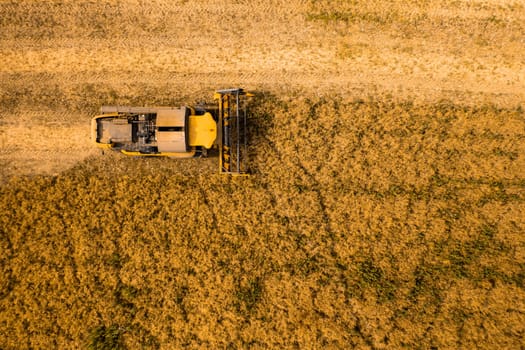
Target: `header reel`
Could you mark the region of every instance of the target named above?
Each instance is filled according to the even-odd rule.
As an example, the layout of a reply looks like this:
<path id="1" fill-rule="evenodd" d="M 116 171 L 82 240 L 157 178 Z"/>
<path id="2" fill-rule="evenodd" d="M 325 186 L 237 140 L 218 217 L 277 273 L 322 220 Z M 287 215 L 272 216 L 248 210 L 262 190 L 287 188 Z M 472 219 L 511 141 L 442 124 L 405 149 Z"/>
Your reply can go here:
<path id="1" fill-rule="evenodd" d="M 247 175 L 247 118 L 246 107 L 247 97 L 253 96 L 242 89 L 232 89 L 218 90 L 213 97 L 218 101 L 218 118 L 217 137 L 219 148 L 219 170 L 221 174 L 240 175 Z"/>

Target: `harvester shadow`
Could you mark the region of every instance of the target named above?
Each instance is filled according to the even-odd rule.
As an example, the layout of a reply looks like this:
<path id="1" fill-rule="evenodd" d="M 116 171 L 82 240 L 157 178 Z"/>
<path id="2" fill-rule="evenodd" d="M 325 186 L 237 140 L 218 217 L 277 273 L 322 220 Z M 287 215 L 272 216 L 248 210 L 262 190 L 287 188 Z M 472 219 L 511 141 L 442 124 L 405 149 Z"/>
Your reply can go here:
<path id="1" fill-rule="evenodd" d="M 275 116 L 275 112 L 282 103 L 276 95 L 267 91 L 256 91 L 250 100 L 247 105 L 248 116 L 247 125 L 247 132 L 248 148 L 247 153 L 248 169 L 250 173 L 255 174 L 263 172 L 263 164 L 258 164 L 255 160 L 264 158 L 267 151 L 264 146 L 268 141 L 269 136 L 274 126 Z"/>

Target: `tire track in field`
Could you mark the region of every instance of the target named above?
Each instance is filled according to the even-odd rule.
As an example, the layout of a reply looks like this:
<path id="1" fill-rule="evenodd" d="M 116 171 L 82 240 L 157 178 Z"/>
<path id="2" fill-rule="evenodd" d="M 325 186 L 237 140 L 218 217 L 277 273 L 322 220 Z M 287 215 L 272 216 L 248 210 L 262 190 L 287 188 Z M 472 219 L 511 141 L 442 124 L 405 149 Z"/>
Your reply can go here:
<path id="1" fill-rule="evenodd" d="M 324 224 L 326 232 L 330 235 L 334 235 L 333 234 L 332 224 L 328 212 L 324 196 L 322 193 L 321 184 L 316 178 L 305 166 L 302 160 L 296 155 L 292 160 L 292 164 L 302 172 L 308 179 L 311 183 L 310 190 L 315 193 L 322 217 L 322 221 Z M 261 137 L 267 142 L 271 149 L 273 149 L 281 163 L 284 164 L 285 158 L 279 150 L 275 143 L 268 136 L 264 135 Z M 272 192 L 272 197 L 273 199 L 274 194 Z"/>

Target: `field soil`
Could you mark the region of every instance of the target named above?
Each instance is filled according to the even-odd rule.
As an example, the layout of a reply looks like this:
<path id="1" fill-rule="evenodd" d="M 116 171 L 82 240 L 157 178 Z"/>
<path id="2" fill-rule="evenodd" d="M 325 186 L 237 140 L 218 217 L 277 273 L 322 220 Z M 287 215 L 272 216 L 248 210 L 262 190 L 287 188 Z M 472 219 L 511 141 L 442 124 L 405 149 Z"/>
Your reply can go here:
<path id="1" fill-rule="evenodd" d="M 41 2 L 0 0 L 0 252 L 0 349 L 41 348 L 306 348 L 414 348 L 437 349 L 478 348 L 523 348 L 525 335 L 525 7 L 521 1 L 486 0 L 332 1 L 146 1 L 128 0 L 105 2 L 58 0 Z M 255 93 L 249 104 L 249 158 L 252 177 L 235 178 L 218 175 L 216 158 L 182 160 L 130 158 L 94 148 L 90 140 L 90 121 L 102 105 L 169 106 L 209 102 L 216 88 L 242 87 Z"/>

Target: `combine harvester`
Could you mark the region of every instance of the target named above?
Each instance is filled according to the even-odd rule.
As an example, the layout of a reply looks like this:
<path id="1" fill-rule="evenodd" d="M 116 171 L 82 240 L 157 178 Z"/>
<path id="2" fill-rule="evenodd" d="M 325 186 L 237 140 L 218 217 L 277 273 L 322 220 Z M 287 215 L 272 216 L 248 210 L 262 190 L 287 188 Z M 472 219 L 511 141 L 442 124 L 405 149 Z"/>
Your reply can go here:
<path id="1" fill-rule="evenodd" d="M 104 149 L 110 149 L 118 151 L 130 156 L 165 156 L 175 158 L 187 158 L 207 156 L 210 149 L 218 149 L 219 159 L 219 171 L 224 174 L 239 175 L 247 174 L 246 162 L 247 154 L 247 124 L 246 99 L 253 95 L 241 89 L 218 90 L 214 96 L 217 104 L 192 107 L 188 106 L 176 107 L 137 107 L 103 106 L 100 114 L 92 118 L 91 137 L 97 146 Z"/>

